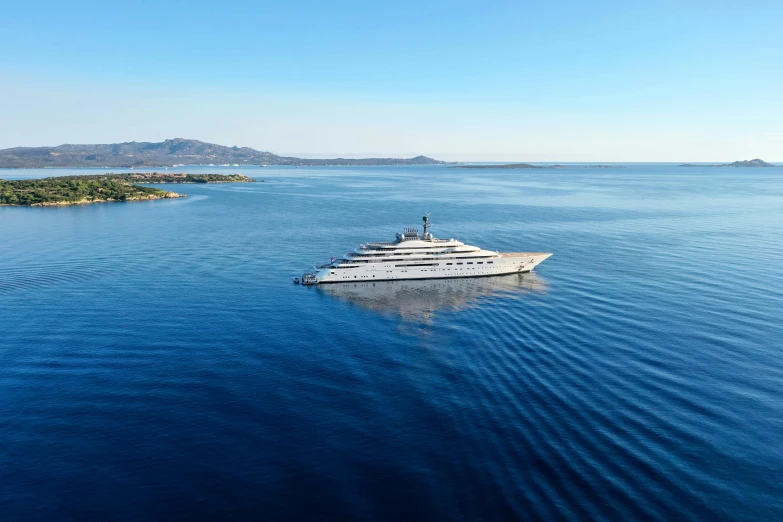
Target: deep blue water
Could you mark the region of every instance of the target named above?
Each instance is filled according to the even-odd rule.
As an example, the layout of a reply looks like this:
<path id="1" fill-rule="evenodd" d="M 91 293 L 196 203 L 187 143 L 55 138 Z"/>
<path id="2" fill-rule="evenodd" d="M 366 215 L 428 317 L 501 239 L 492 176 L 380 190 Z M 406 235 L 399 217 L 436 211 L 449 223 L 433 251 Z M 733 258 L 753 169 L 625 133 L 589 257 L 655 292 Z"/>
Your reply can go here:
<path id="1" fill-rule="evenodd" d="M 244 172 L 267 181 L 255 184 L 171 186 L 190 195 L 188 199 L 57 208 L 0 208 L 0 518 L 6 520 L 163 519 L 354 519 L 411 520 L 604 519 L 753 520 L 783 518 L 783 169 L 688 169 L 652 164 L 609 170 L 569 168 L 555 171 L 469 171 L 444 167 L 189 169 L 185 171 Z M 291 276 L 369 240 L 390 240 L 405 226 L 419 226 L 422 213 L 430 211 L 436 236 L 455 237 L 490 249 L 547 251 L 555 254 L 531 275 L 456 281 L 382 283 L 308 288 L 292 285 Z M 74 171 L 4 171 L 2 178 L 39 177 Z"/>

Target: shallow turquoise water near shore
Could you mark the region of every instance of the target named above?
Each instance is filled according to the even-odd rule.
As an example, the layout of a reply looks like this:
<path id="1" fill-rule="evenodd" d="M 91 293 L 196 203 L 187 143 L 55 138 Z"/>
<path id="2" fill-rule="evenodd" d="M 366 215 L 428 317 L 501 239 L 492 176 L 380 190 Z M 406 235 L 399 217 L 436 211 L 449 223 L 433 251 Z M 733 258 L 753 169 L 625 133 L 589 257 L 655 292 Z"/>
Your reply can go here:
<path id="1" fill-rule="evenodd" d="M 529 518 L 680 519 L 781 519 L 783 509 L 783 169 L 716 169 L 647 164 L 607 170 L 475 171 L 437 167 L 315 168 L 187 168 L 188 172 L 240 172 L 266 181 L 253 184 L 163 186 L 190 195 L 187 199 L 55 208 L 0 208 L 0 419 L 0 506 L 11 520 L 75 519 L 110 513 L 115 519 L 237 517 L 444 520 Z M 435 234 L 498 250 L 555 252 L 533 275 L 467 280 L 305 288 L 293 285 L 289 277 L 369 240 L 390 239 L 405 226 L 418 226 L 423 213 L 430 211 Z M 3 170 L 0 178 L 64 175 L 95 170 Z"/>

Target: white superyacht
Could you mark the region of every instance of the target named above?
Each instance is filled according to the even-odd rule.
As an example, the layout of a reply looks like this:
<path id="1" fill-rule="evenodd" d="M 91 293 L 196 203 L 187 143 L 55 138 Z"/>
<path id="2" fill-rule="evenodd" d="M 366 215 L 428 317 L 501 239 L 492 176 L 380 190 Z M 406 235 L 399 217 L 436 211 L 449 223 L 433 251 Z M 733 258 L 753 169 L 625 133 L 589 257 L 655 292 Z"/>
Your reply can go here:
<path id="1" fill-rule="evenodd" d="M 369 281 L 474 277 L 530 272 L 536 266 L 552 255 L 551 253 L 526 252 L 496 252 L 469 245 L 454 239 L 437 239 L 429 231 L 431 224 L 427 215 L 423 217 L 425 231 L 420 236 L 417 229 L 407 229 L 397 234 L 395 242 L 380 242 L 364 244 L 339 259 L 332 258 L 330 263 L 316 266 L 316 270 L 303 275 L 302 284 L 312 284 Z"/>

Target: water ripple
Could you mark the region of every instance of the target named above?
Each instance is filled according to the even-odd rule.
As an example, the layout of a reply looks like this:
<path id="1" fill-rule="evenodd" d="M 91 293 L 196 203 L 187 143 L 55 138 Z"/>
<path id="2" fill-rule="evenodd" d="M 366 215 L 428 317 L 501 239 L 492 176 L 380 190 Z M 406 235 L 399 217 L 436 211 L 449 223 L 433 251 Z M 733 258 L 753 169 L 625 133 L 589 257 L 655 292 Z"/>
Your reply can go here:
<path id="1" fill-rule="evenodd" d="M 783 518 L 783 410 L 783 356 L 781 352 L 783 288 L 781 180 L 761 173 L 680 172 L 670 167 L 640 165 L 605 173 L 566 169 L 517 177 L 502 173 L 455 173 L 453 169 L 264 169 L 265 184 L 189 187 L 187 200 L 139 205 L 106 205 L 52 210 L 0 208 L 0 321 L 3 326 L 0 412 L 4 421 L 0 444 L 0 501 L 12 519 L 97 518 L 111 512 L 146 519 L 153 508 L 167 518 L 309 518 L 313 512 L 326 519 L 452 520 L 601 519 L 771 520 Z M 426 211 L 431 211 L 437 232 L 501 250 L 529 248 L 556 252 L 535 274 L 468 280 L 351 284 L 304 288 L 289 281 L 304 268 L 373 238 L 388 237 Z"/>

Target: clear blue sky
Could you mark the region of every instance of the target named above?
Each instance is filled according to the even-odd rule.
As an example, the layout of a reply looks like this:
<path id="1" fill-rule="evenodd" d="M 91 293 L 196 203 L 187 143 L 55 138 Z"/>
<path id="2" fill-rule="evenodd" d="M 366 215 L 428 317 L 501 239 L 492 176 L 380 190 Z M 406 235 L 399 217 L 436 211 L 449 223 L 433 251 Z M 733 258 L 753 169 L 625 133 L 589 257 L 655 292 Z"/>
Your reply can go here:
<path id="1" fill-rule="evenodd" d="M 6 2 L 0 10 L 0 147 L 158 140 L 181 137 L 310 156 L 426 154 L 448 159 L 599 161 L 709 161 L 747 159 L 783 160 L 783 0 L 731 2 L 693 0 L 673 2 L 596 1 L 478 2 L 362 2 L 204 2 L 196 1 Z"/>

